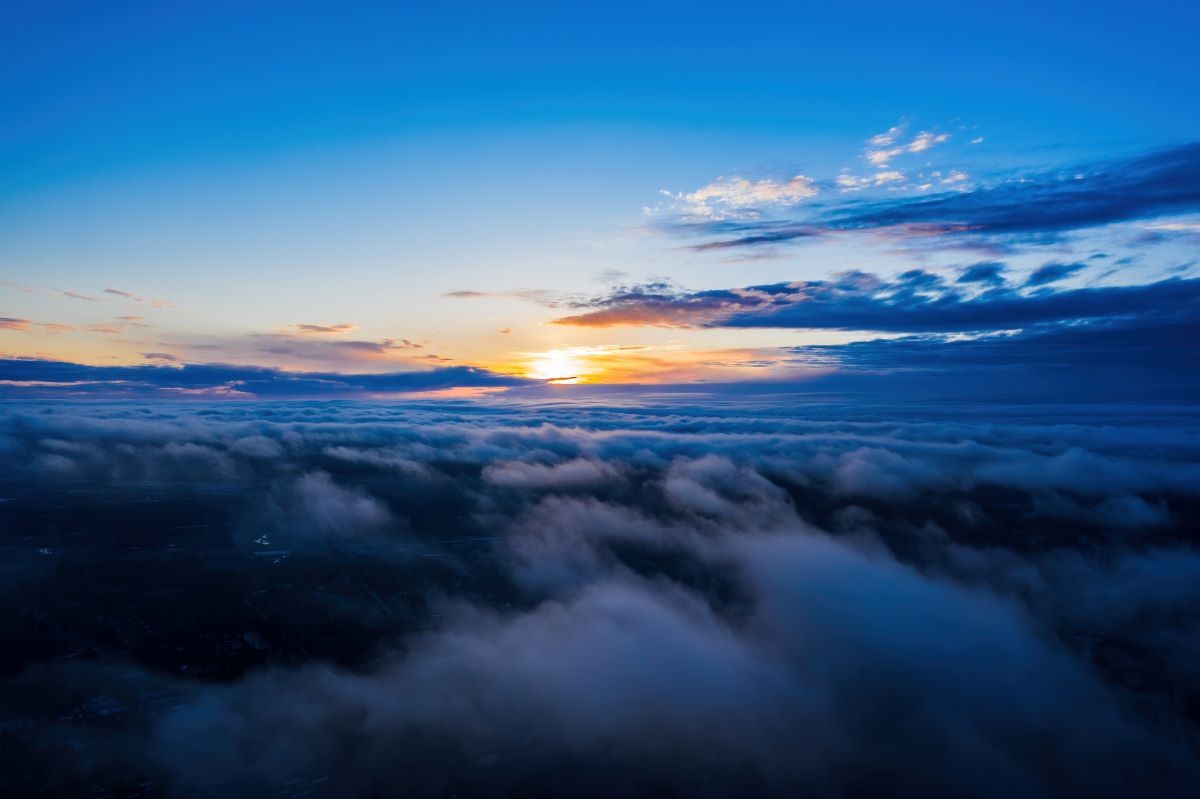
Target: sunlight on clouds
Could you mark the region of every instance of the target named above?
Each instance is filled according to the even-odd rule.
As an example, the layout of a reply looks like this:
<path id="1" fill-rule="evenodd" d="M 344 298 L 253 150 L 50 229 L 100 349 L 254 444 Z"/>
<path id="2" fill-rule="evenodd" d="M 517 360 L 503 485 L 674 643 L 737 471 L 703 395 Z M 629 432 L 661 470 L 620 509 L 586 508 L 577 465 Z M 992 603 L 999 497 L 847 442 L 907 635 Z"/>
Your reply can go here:
<path id="1" fill-rule="evenodd" d="M 1144 226 L 1146 230 L 1176 233 L 1200 233 L 1200 221 L 1173 221 L 1155 224 L 1149 224 Z"/>
<path id="2" fill-rule="evenodd" d="M 921 131 L 907 144 L 896 143 L 903 130 L 902 125 L 890 129 L 884 134 L 880 134 L 868 140 L 864 155 L 867 161 L 877 167 L 886 167 L 892 159 L 902 154 L 923 152 L 950 139 L 950 134 Z"/>
<path id="3" fill-rule="evenodd" d="M 753 181 L 739 177 L 719 180 L 686 195 L 685 199 L 694 204 L 704 204 L 713 201 L 737 207 L 742 207 L 762 203 L 790 204 L 816 195 L 817 191 L 811 179 L 802 175 L 798 175 L 785 182 L 766 180 Z"/>
<path id="4" fill-rule="evenodd" d="M 614 345 L 563 347 L 541 352 L 517 353 L 512 364 L 488 365 L 492 370 L 559 384 L 599 383 L 608 384 L 657 384 L 711 382 L 811 377 L 822 369 L 815 369 L 811 363 L 800 363 L 783 350 L 775 347 L 690 350 L 680 341 L 659 345 Z"/>
<path id="5" fill-rule="evenodd" d="M 770 179 L 752 180 L 737 176 L 720 178 L 694 191 L 686 193 L 674 193 L 661 189 L 660 194 L 673 200 L 683 203 L 690 213 L 703 217 L 720 218 L 752 213 L 757 209 L 770 206 L 787 207 L 815 197 L 819 192 L 814 180 L 804 175 L 797 175 L 787 180 L 779 181 Z"/>

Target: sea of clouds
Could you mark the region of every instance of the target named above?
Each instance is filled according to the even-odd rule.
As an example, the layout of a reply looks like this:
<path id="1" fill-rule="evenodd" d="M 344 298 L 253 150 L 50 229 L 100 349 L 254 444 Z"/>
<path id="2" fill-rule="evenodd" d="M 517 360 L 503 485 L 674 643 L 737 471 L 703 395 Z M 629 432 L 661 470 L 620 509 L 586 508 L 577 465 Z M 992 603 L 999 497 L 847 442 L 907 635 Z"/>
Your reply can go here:
<path id="1" fill-rule="evenodd" d="M 0 526 L 10 568 L 0 593 L 19 618 L 1 629 L 26 642 L 54 632 L 21 626 L 22 598 L 52 593 L 66 579 L 44 523 L 20 507 L 101 506 L 132 491 L 149 507 L 185 493 L 191 517 L 220 520 L 236 568 L 278 575 L 298 561 L 336 573 L 371 567 L 375 599 L 360 606 L 321 581 L 289 578 L 280 617 L 385 615 L 358 657 L 347 658 L 335 632 L 323 646 L 298 647 L 241 632 L 249 621 L 230 617 L 229 627 L 267 657 L 219 678 L 170 668 L 135 647 L 108 646 L 65 657 L 48 645 L 10 658 L 0 686 L 0 744 L 21 747 L 22 790 L 56 791 L 106 780 L 146 795 L 211 796 L 576 795 L 619 796 L 1127 795 L 1152 790 L 1183 796 L 1200 774 L 1200 416 L 1185 408 L 784 407 L 769 405 L 567 405 L 229 402 L 204 404 L 28 403 L 0 415 Z M 153 549 L 157 527 L 186 527 L 191 519 L 149 514 L 107 523 L 99 512 L 86 523 L 92 539 L 129 534 L 120 526 L 141 525 L 137 557 Z M 134 556 L 91 539 L 89 579 L 128 593 L 103 564 Z M 141 699 L 137 712 L 60 711 L 120 696 L 132 680 Z M 203 604 L 242 590 L 234 579 L 188 590 L 187 602 Z M 185 529 L 171 538 L 175 561 L 189 546 Z M 398 609 L 401 595 L 422 597 L 409 616 Z M 133 617 L 155 600 L 132 594 Z"/>

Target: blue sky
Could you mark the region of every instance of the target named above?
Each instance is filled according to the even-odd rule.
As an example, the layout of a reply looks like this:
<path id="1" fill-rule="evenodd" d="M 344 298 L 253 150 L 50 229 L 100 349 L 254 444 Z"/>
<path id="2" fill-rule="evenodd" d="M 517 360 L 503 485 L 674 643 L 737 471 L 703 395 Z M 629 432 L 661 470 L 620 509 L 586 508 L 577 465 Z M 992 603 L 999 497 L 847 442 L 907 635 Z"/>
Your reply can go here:
<path id="1" fill-rule="evenodd" d="M 157 366 L 155 384 L 187 364 L 219 363 L 322 374 L 456 369 L 448 373 L 587 382 L 803 381 L 860 364 L 827 348 L 918 335 L 923 347 L 953 347 L 963 336 L 1048 334 L 1048 325 L 1103 328 L 1143 321 L 1159 306 L 1127 311 L 1120 288 L 1162 284 L 1158 292 L 1189 298 L 1200 208 L 1194 189 L 1200 70 L 1193 43 L 1200 12 L 1181 3 L 1011 3 L 987 7 L 937 3 L 778 4 L 738 10 L 726 4 L 466 5 L 427 9 L 364 3 L 15 4 L 0 15 L 0 352 L 9 359 L 70 362 L 95 367 Z M 625 318 L 621 325 L 579 325 L 562 321 L 648 298 L 656 306 L 764 286 L 829 285 L 858 272 L 878 279 L 850 298 L 892 311 L 906 302 L 980 301 L 983 291 L 1009 292 L 1012 307 L 1046 292 L 1115 289 L 1103 315 L 1005 320 L 953 329 L 833 326 L 798 313 L 782 325 L 691 316 Z M 1125 199 L 1102 215 L 962 233 L 950 224 L 1029 206 L 1029 185 L 1088 210 L 1107 186 Z M 942 281 L 900 297 L 896 277 L 915 270 Z M 999 284 L 960 279 L 988 263 Z M 1196 317 L 1186 302 L 1163 324 L 1178 326 Z M 912 203 L 940 197 L 933 210 Z"/>

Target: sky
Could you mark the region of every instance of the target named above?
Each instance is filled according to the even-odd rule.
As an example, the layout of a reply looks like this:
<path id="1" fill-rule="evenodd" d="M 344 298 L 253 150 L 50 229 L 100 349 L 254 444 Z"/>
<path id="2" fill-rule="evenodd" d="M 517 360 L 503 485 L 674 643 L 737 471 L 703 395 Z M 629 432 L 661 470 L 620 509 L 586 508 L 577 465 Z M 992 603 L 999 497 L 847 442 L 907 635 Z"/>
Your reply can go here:
<path id="1" fill-rule="evenodd" d="M 1180 2 L 999 4 L 985 10 L 960 3 L 789 3 L 738 10 L 726 4 L 457 4 L 436 8 L 367 3 L 45 3 L 5 4 L 0 29 L 0 392 L 25 395 L 341 396 L 575 390 L 654 384 L 683 390 L 872 391 L 1049 398 L 1113 396 L 1195 399 L 1200 288 L 1200 106 L 1200 63 L 1193 44 L 1200 11 Z"/>
<path id="2" fill-rule="evenodd" d="M 1200 5 L 1182 0 L 663 2 L 441 3 L 290 0 L 0 0 L 0 667 L 0 796 L 69 796 L 408 796 L 1107 797 L 1192 795 L 1200 775 Z"/>

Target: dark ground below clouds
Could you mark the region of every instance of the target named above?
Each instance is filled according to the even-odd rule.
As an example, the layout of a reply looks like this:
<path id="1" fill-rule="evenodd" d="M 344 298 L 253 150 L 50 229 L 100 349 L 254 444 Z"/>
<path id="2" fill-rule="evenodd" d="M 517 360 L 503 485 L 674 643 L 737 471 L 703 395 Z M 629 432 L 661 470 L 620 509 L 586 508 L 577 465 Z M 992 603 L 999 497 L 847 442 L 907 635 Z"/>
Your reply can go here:
<path id="1" fill-rule="evenodd" d="M 1119 769 L 1106 790 L 1150 789 L 1183 796 L 1200 754 L 1200 560 L 1200 417 L 1187 409 L 1032 409 L 1013 418 L 940 409 L 852 412 L 829 409 L 563 408 L 298 404 L 205 406 L 37 405 L 16 408 L 0 422 L 0 598 L 0 770 L 4 796 L 783 795 L 806 789 L 830 795 L 916 794 L 1002 795 L 1017 786 L 1045 796 L 1096 788 L 1088 769 Z M 552 664 L 581 645 L 552 621 L 557 611 L 588 625 L 605 591 L 650 602 L 643 616 L 684 605 L 708 619 L 698 629 L 750 657 L 748 688 L 679 673 L 628 694 L 676 634 L 692 635 L 691 621 L 652 636 L 633 624 L 634 652 L 575 687 L 506 704 L 512 687 L 562 679 Z M 905 597 L 925 593 L 962 606 L 970 627 L 976 593 L 999 598 L 1022 631 L 1027 680 L 1057 691 L 1059 666 L 1095 681 L 1109 707 L 1044 710 L 1041 691 L 1011 698 L 1025 715 L 1012 719 L 968 686 L 958 701 L 933 693 L 947 663 L 959 663 L 952 679 L 972 680 L 972 652 L 932 631 L 884 645 L 928 611 L 905 609 Z M 863 574 L 786 606 L 806 631 L 782 632 L 763 623 L 791 588 L 770 586 L 749 545 L 768 533 L 788 541 L 827 540 Z M 751 744 L 695 737 L 671 715 L 705 714 L 727 689 L 734 707 L 758 707 L 760 684 L 781 679 L 785 706 L 799 689 L 824 695 L 825 709 L 775 720 L 765 705 L 730 725 Z M 366 724 L 355 695 L 434 695 L 447 689 L 484 692 L 462 722 L 453 696 L 425 716 L 402 708 Z M 814 762 L 769 752 L 775 723 L 798 739 L 844 738 Z M 322 696 L 309 727 L 269 703 Z M 612 720 L 574 695 L 594 689 L 621 707 Z M 821 676 L 821 654 L 787 655 L 796 642 L 829 650 L 833 676 Z M 682 695 L 646 718 L 637 707 L 678 685 Z M 1084 741 L 1047 744 L 1053 764 L 1032 752 L 1040 734 Z M 927 715 L 956 716 L 947 739 Z M 198 738 L 233 740 L 236 758 Z M 880 704 L 866 708 L 850 697 L 865 688 Z M 967 777 L 939 759 L 950 757 L 979 772 Z M 289 737 L 258 752 L 255 735 Z M 1128 756 L 1106 764 L 1116 740 Z M 858 678 L 842 674 L 875 657 Z M 493 680 L 488 663 L 514 672 Z M 890 605 L 891 579 L 904 588 Z"/>

